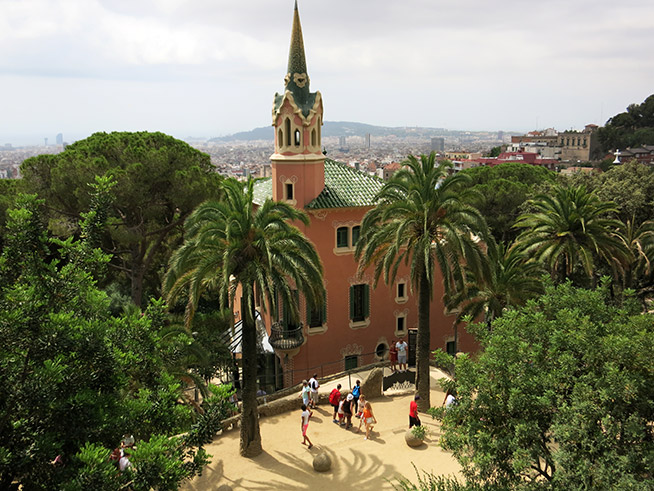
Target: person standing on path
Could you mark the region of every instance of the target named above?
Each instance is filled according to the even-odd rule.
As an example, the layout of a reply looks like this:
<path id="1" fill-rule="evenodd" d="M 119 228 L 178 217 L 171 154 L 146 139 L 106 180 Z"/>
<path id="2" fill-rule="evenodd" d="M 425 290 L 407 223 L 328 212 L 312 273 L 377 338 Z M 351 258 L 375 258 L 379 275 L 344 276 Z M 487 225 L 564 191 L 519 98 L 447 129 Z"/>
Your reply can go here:
<path id="1" fill-rule="evenodd" d="M 394 338 L 389 348 L 389 351 L 390 363 L 392 371 L 395 372 L 397 368 L 396 369 L 396 365 L 398 360 L 398 353 L 396 345 L 397 342 Z"/>
<path id="2" fill-rule="evenodd" d="M 358 404 L 358 411 L 356 415 L 357 418 L 359 418 L 359 423 L 358 427 L 356 431 L 359 432 L 361 427 L 362 423 L 364 423 L 363 413 L 365 406 L 366 401 L 365 396 L 366 395 L 361 394 Z"/>
<path id="3" fill-rule="evenodd" d="M 409 423 L 409 428 L 412 428 L 414 426 L 421 426 L 421 422 L 419 418 L 418 413 L 417 401 L 420 400 L 420 395 L 416 394 L 413 401 L 410 402 Z"/>
<path id="4" fill-rule="evenodd" d="M 407 369 L 407 356 L 408 346 L 406 341 L 400 339 L 396 344 L 398 360 L 399 371 L 404 373 Z"/>
<path id="5" fill-rule="evenodd" d="M 363 416 L 366 427 L 366 435 L 363 440 L 370 440 L 370 434 L 374 426 L 373 425 L 378 423 L 373 413 L 372 408 L 370 402 L 366 402 L 363 413 Z"/>
<path id="6" fill-rule="evenodd" d="M 352 418 L 353 406 L 356 407 L 353 401 L 353 394 L 348 394 L 345 402 L 343 405 L 343 411 L 346 422 L 345 429 L 349 429 L 352 425 Z"/>
<path id="7" fill-rule="evenodd" d="M 337 387 L 332 390 L 329 397 L 329 401 L 333 408 L 333 422 L 338 423 L 337 417 L 341 395 L 340 391 L 341 387 L 341 384 L 338 384 Z"/>
<path id="8" fill-rule="evenodd" d="M 352 389 L 351 393 L 353 397 L 354 401 L 354 407 L 357 408 L 358 406 L 358 402 L 361 392 L 361 388 L 360 384 L 361 384 L 360 380 L 356 380 L 355 385 Z"/>
<path id="9" fill-rule="evenodd" d="M 317 373 L 316 374 L 315 372 L 309 381 L 309 386 L 311 393 L 311 405 L 314 409 L 318 402 L 318 389 L 320 385 L 319 384 L 317 380 Z"/>
<path id="10" fill-rule="evenodd" d="M 302 383 L 303 385 L 301 393 L 303 402 L 303 404 L 307 406 L 308 408 L 310 405 L 310 389 L 306 380 L 303 380 Z"/>
<path id="11" fill-rule="evenodd" d="M 307 435 L 307 431 L 309 423 L 310 418 L 312 415 L 312 413 L 305 404 L 302 404 L 301 409 L 302 409 L 301 420 L 301 426 L 303 438 L 303 445 L 309 444 L 308 449 L 311 449 L 313 445 Z"/>

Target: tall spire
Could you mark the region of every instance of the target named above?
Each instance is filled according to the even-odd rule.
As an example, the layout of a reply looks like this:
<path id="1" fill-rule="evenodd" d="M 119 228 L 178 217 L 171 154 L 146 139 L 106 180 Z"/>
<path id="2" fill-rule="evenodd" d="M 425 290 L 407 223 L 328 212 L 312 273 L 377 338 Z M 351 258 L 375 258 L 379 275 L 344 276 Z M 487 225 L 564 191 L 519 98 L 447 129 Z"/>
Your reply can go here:
<path id="1" fill-rule="evenodd" d="M 285 86 L 286 90 L 290 90 L 298 104 L 302 106 L 308 102 L 310 97 L 309 82 L 309 78 L 307 72 L 302 30 L 299 15 L 297 0 L 295 0 L 294 14 L 289 55 L 287 73 L 285 80 Z"/>

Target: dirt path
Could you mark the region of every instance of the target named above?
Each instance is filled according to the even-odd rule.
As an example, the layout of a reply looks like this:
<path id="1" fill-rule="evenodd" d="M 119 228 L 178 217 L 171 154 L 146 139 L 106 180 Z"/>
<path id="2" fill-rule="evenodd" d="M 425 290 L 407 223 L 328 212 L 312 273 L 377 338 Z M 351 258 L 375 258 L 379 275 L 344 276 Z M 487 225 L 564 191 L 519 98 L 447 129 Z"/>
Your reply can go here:
<path id="1" fill-rule="evenodd" d="M 421 420 L 430 432 L 424 444 L 417 448 L 410 448 L 405 443 L 404 434 L 408 427 L 408 412 L 413 393 L 385 397 L 371 401 L 378 422 L 371 440 L 364 441 L 364 433 L 355 432 L 359 420 L 354 418 L 354 427 L 348 431 L 333 424 L 329 405 L 316 407 L 307 432 L 315 447 L 309 450 L 301 443 L 300 410 L 260 420 L 264 453 L 253 459 L 239 457 L 239 430 L 231 430 L 220 436 L 205 449 L 213 456 L 212 462 L 205 470 L 202 476 L 187 484 L 182 490 L 211 490 L 228 483 L 234 490 L 347 490 L 351 489 L 364 490 L 392 489 L 397 477 L 404 476 L 415 482 L 416 477 L 412 464 L 421 470 L 439 474 L 460 476 L 458 462 L 448 453 L 443 451 L 438 444 L 441 428 L 427 415 L 421 415 Z M 325 473 L 315 472 L 312 467 L 313 457 L 324 450 L 332 459 L 332 469 Z M 439 375 L 432 372 L 431 405 L 440 405 L 444 397 L 436 382 Z"/>

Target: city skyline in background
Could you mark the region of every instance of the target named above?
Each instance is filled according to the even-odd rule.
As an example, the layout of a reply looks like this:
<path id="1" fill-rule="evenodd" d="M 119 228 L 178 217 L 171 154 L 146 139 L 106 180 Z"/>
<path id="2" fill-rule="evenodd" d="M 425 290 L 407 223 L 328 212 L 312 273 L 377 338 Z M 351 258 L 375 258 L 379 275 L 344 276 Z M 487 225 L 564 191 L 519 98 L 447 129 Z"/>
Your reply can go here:
<path id="1" fill-rule="evenodd" d="M 326 121 L 354 121 L 382 126 L 437 127 L 455 130 L 526 131 L 545 128 L 580 129 L 587 123 L 603 124 L 610 117 L 651 94 L 654 63 L 648 51 L 654 43 L 654 4 L 630 0 L 617 3 L 606 0 L 537 2 L 465 0 L 454 5 L 448 2 L 419 0 L 403 4 L 386 0 L 350 2 L 337 0 L 327 3 L 299 0 L 311 90 L 320 90 L 326 100 Z M 179 138 L 210 138 L 269 125 L 273 93 L 283 90 L 289 40 L 288 26 L 293 6 L 291 1 L 252 0 L 247 2 L 164 0 L 28 0 L 12 2 L 0 0 L 0 89 L 3 96 L 0 143 L 42 144 L 46 136 L 52 144 L 59 132 L 70 142 L 100 131 L 162 131 Z"/>

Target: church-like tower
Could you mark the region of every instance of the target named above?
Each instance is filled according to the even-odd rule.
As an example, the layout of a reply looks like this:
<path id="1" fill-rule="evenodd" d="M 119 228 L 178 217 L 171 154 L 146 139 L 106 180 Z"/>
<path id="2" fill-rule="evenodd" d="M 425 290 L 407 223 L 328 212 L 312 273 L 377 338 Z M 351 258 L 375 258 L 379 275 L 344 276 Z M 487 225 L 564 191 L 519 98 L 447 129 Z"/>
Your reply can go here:
<path id="1" fill-rule="evenodd" d="M 296 0 L 295 5 L 287 73 L 285 77 L 285 90 L 283 94 L 275 94 L 272 113 L 273 125 L 275 129 L 275 151 L 271 158 L 273 189 L 273 199 L 290 203 L 301 208 L 318 196 L 324 187 L 324 164 L 325 158 L 321 151 L 321 128 L 323 120 L 323 106 L 320 92 L 310 92 L 299 13 Z"/>

